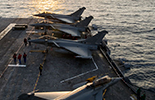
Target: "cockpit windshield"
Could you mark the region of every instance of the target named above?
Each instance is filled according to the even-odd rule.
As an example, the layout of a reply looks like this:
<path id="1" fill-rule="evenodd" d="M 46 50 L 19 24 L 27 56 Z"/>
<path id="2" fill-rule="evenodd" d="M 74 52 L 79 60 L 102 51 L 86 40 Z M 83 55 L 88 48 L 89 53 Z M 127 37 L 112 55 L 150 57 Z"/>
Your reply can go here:
<path id="1" fill-rule="evenodd" d="M 112 79 L 108 76 L 103 76 L 105 77 L 100 77 L 102 78 L 98 79 L 94 82 L 93 83 L 94 87 L 95 86 L 103 85 L 110 82 L 111 80 Z"/>

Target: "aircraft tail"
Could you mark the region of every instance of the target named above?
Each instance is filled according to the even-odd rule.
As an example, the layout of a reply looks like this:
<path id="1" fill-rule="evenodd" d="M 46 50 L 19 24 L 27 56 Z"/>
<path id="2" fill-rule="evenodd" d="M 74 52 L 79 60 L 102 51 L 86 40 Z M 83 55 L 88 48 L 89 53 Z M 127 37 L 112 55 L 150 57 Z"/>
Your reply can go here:
<path id="1" fill-rule="evenodd" d="M 79 16 L 78 17 L 82 15 L 82 14 L 86 8 L 84 7 L 81 8 L 73 13 L 69 15 L 72 16 L 77 16 L 75 17 Z"/>
<path id="2" fill-rule="evenodd" d="M 83 20 L 79 22 L 76 24 L 74 25 L 77 27 L 84 27 L 88 26 L 91 21 L 93 18 L 93 16 L 88 16 L 90 17 L 87 17 Z"/>
<path id="3" fill-rule="evenodd" d="M 99 44 L 103 41 L 102 40 L 104 37 L 108 32 L 105 30 L 100 32 L 99 32 L 95 35 L 83 41 L 84 42 L 87 44 Z"/>

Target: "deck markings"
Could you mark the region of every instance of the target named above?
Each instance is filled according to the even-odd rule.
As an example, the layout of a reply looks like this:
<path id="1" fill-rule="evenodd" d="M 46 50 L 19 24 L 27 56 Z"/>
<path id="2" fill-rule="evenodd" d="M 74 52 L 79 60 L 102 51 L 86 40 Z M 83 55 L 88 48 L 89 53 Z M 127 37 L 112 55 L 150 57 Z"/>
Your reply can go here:
<path id="1" fill-rule="evenodd" d="M 39 80 L 40 74 L 39 72 L 37 79 L 34 87 L 33 89 L 34 93 L 37 86 Z"/>
<path id="2" fill-rule="evenodd" d="M 26 67 L 26 65 L 14 64 L 8 64 L 9 67 Z"/>
<path id="3" fill-rule="evenodd" d="M 5 67 L 5 68 L 1 74 L 0 73 L 0 77 L 1 79 L 3 75 L 8 68 L 10 66 Z M 24 44 L 23 42 L 16 52 L 17 53 L 18 53 Z M 11 59 L 8 64 L 10 64 L 13 60 L 14 59 Z M 30 34 L 27 36 L 28 37 Z M 18 20 L 19 20 L 19 19 L 18 18 Z M 9 77 L 10 77 L 10 76 L 9 75 Z"/>
<path id="4" fill-rule="evenodd" d="M 3 71 L 0 76 L 0 78 L 1 78 L 9 66 L 7 66 Z M 17 54 L 21 48 L 22 47 L 24 43 L 22 43 L 22 44 L 18 49 L 16 52 Z M 11 63 L 13 59 L 11 59 L 9 63 L 10 64 Z"/>
<path id="5" fill-rule="evenodd" d="M 92 60 L 96 68 L 92 70 L 79 74 L 70 78 L 68 78 L 64 80 L 60 81 L 60 83 L 62 83 L 73 79 L 81 76 L 94 71 L 98 70 L 98 67 L 96 63 L 92 57 Z"/>
<path id="6" fill-rule="evenodd" d="M 13 28 L 16 24 L 17 23 L 12 23 L 8 25 L 0 34 L 0 40 Z"/>

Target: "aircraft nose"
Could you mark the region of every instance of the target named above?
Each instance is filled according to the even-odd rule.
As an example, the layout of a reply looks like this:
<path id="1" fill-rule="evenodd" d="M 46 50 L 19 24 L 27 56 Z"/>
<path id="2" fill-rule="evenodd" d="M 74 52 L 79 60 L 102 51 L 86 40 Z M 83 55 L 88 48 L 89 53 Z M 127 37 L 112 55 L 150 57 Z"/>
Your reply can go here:
<path id="1" fill-rule="evenodd" d="M 44 12 L 43 13 L 35 14 L 32 16 L 44 17 L 50 15 L 48 13 Z"/>
<path id="2" fill-rule="evenodd" d="M 32 16 L 40 16 L 40 14 L 35 14 Z"/>

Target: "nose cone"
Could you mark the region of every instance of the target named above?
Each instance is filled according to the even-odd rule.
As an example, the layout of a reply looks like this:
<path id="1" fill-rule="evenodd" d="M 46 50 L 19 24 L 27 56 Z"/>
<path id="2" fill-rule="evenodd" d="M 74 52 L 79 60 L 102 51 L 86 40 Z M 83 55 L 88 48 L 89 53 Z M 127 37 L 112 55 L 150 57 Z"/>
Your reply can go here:
<path id="1" fill-rule="evenodd" d="M 49 15 L 49 13 L 48 13 L 42 12 L 44 13 L 34 14 L 33 16 L 41 17 L 45 17 Z"/>
<path id="2" fill-rule="evenodd" d="M 40 16 L 40 14 L 35 14 L 32 16 Z"/>

